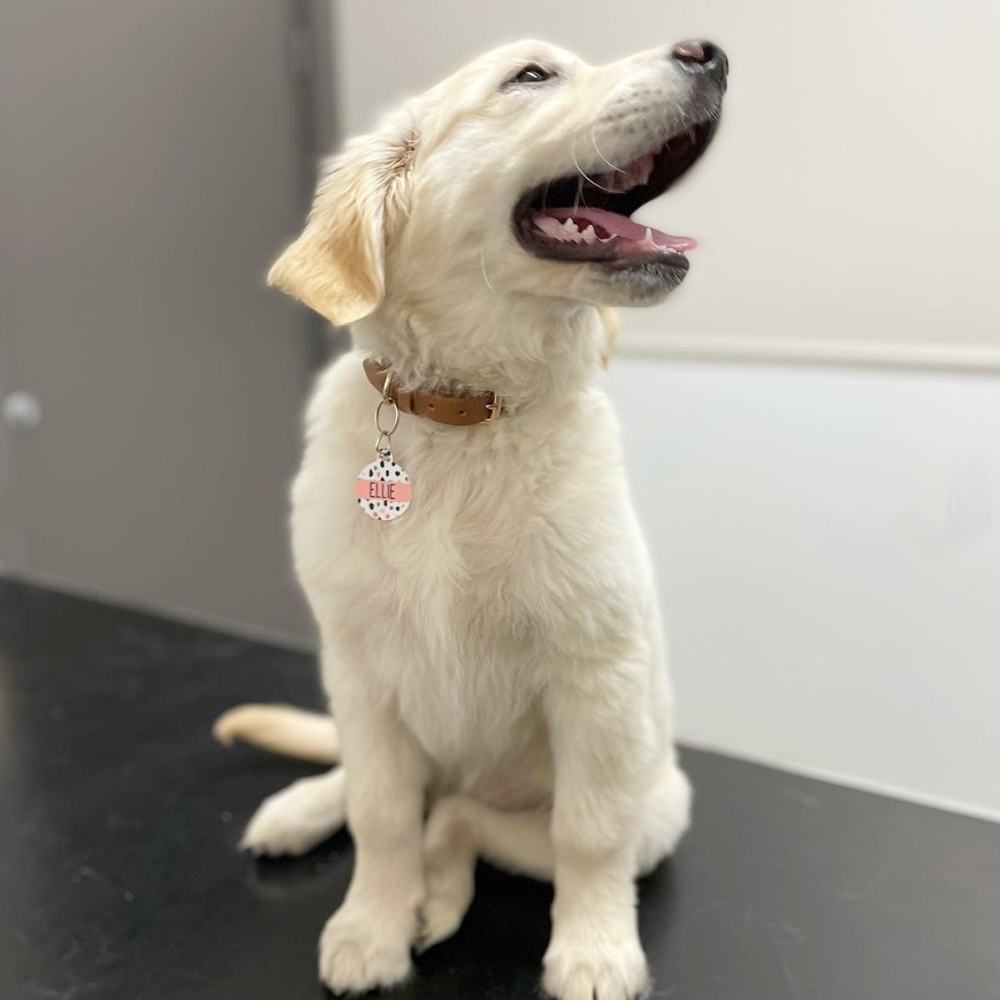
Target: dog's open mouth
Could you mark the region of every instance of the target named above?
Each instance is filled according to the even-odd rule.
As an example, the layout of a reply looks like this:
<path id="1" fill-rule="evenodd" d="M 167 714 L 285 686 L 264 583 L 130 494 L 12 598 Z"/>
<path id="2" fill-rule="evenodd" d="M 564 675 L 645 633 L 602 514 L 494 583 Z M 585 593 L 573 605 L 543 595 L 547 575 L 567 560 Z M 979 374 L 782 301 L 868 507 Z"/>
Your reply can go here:
<path id="1" fill-rule="evenodd" d="M 602 263 L 617 266 L 629 266 L 655 260 L 687 268 L 686 252 L 697 246 L 693 237 L 669 235 L 631 220 L 630 216 L 641 206 L 661 195 L 691 168 L 705 150 L 715 131 L 715 121 L 690 127 L 653 150 L 645 152 L 626 166 L 584 176 L 582 172 L 550 181 L 528 192 L 519 202 L 514 215 L 515 230 L 522 245 L 533 255 L 554 260 Z"/>

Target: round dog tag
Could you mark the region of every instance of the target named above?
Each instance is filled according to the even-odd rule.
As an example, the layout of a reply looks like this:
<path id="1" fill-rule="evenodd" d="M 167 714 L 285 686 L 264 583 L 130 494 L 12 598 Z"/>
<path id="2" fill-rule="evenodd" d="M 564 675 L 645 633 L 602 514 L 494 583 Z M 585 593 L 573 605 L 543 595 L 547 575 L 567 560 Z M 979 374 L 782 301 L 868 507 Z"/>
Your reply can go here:
<path id="1" fill-rule="evenodd" d="M 407 511 L 412 498 L 412 485 L 407 474 L 393 459 L 388 451 L 380 454 L 360 471 L 356 481 L 356 505 L 366 514 L 376 520 L 388 521 L 399 517 Z"/>

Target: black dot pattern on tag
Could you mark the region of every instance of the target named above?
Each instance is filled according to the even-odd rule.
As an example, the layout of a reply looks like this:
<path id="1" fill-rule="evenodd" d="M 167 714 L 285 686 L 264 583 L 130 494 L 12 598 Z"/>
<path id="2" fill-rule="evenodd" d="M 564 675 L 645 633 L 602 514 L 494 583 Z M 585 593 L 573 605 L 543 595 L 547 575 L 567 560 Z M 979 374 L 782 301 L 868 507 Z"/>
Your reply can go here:
<path id="1" fill-rule="evenodd" d="M 356 501 L 358 508 L 373 519 L 385 521 L 392 520 L 402 515 L 408 509 L 410 501 L 401 499 L 397 496 L 398 484 L 410 484 L 409 476 L 394 460 L 390 454 L 380 456 L 361 470 L 358 476 L 359 489 Z M 385 487 L 371 487 L 372 482 L 389 484 Z"/>

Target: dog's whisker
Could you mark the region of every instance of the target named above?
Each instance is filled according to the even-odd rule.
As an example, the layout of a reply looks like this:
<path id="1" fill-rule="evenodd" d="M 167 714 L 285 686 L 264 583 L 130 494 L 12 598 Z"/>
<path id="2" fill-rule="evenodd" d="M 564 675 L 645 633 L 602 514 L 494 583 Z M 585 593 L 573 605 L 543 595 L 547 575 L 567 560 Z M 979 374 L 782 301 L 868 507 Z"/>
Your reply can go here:
<path id="1" fill-rule="evenodd" d="M 494 287 L 488 276 L 485 259 L 485 248 L 480 248 L 480 259 L 482 275 L 487 286 L 496 298 L 501 297 Z"/>
<path id="2" fill-rule="evenodd" d="M 572 156 L 574 164 L 581 177 L 599 189 L 612 194 L 616 193 L 614 189 L 605 187 L 586 174 L 580 166 L 575 150 L 575 143 L 572 152 Z"/>
<path id="3" fill-rule="evenodd" d="M 598 145 L 596 137 L 596 132 L 597 126 L 595 125 L 591 132 L 591 141 L 598 156 L 610 167 L 615 171 L 619 173 L 626 173 L 624 169 L 619 167 L 614 164 L 603 154 Z"/>

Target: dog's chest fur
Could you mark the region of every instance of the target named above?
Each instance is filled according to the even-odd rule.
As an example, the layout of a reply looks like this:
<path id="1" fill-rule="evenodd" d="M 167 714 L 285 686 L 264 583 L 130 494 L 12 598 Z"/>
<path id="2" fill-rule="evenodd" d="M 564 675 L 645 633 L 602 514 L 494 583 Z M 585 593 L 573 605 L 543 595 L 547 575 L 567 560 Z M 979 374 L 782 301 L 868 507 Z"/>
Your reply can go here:
<path id="1" fill-rule="evenodd" d="M 477 781 L 500 760 L 542 766 L 539 699 L 555 672 L 635 644 L 640 585 L 622 559 L 622 508 L 627 506 L 610 411 L 596 392 L 587 402 L 585 428 L 580 405 L 570 405 L 554 420 L 511 419 L 509 424 L 461 429 L 440 427 L 415 418 L 405 419 L 393 441 L 393 453 L 414 481 L 414 499 L 409 511 L 395 522 L 374 522 L 353 508 L 353 478 L 372 454 L 371 414 L 378 399 L 363 381 L 355 358 L 337 364 L 322 383 L 315 399 L 306 459 L 295 487 L 293 524 L 297 569 L 321 628 L 339 655 L 358 659 L 350 667 L 365 673 L 377 698 L 389 700 L 431 755 L 445 767 L 460 767 L 462 785 Z M 592 459 L 596 446 L 603 462 Z"/>

